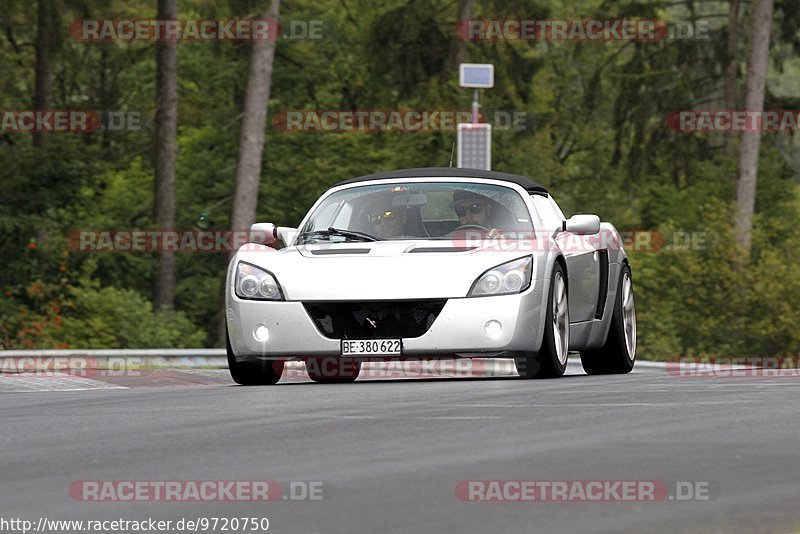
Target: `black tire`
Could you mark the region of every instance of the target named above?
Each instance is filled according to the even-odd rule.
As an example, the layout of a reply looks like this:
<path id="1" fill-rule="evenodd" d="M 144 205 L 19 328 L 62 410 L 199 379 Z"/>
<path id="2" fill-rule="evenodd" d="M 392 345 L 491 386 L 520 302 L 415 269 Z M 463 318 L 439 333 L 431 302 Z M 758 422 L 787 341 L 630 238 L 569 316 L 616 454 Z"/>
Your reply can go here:
<path id="1" fill-rule="evenodd" d="M 271 385 L 275 384 L 280 380 L 284 367 L 284 361 L 280 360 L 266 360 L 237 362 L 233 353 L 228 334 L 226 328 L 226 339 L 227 359 L 230 373 L 233 380 L 240 385 Z"/>
<path id="2" fill-rule="evenodd" d="M 618 282 L 610 328 L 605 344 L 600 349 L 581 351 L 581 364 L 588 375 L 615 374 L 627 374 L 633 369 L 635 362 L 635 343 L 633 349 L 633 354 L 630 354 L 626 342 L 623 306 L 623 282 L 626 276 L 632 281 L 631 270 L 627 264 L 623 264 Z M 633 289 L 631 284 L 631 300 L 633 297 Z M 635 337 L 635 325 L 634 327 L 634 339 Z"/>
<path id="3" fill-rule="evenodd" d="M 358 378 L 361 367 L 361 362 L 348 358 L 332 357 L 322 357 L 308 358 L 306 361 L 306 367 L 308 375 L 312 380 L 318 383 L 348 383 L 353 382 Z"/>
<path id="4" fill-rule="evenodd" d="M 567 365 L 566 356 L 563 363 L 559 361 L 556 336 L 553 327 L 553 308 L 554 290 L 557 276 L 561 277 L 564 283 L 564 298 L 566 303 L 568 288 L 562 266 L 557 261 L 552 273 L 547 304 L 547 309 L 542 344 L 538 353 L 530 352 L 517 353 L 513 356 L 518 374 L 523 378 L 529 379 L 534 378 L 557 378 L 563 376 Z M 568 305 L 567 308 L 566 322 L 568 339 L 569 322 Z"/>

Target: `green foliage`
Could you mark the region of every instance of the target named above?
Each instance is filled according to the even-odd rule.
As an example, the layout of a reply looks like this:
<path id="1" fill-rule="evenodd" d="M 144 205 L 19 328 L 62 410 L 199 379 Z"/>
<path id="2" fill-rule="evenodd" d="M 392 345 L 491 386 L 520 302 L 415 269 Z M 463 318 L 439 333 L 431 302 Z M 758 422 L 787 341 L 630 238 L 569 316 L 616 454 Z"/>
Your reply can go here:
<path id="1" fill-rule="evenodd" d="M 27 287 L 18 287 L 16 291 L 7 290 L 0 304 L 0 346 L 7 348 L 44 349 L 55 348 L 85 349 L 102 348 L 180 348 L 204 346 L 206 335 L 181 311 L 153 311 L 151 302 L 134 290 L 110 286 L 102 287 L 97 279 L 98 258 L 91 258 L 83 264 L 81 274 L 69 272 L 66 260 L 61 263 L 57 273 L 38 278 Z M 35 262 L 32 249 L 29 259 Z"/>
<path id="2" fill-rule="evenodd" d="M 800 234 L 793 226 L 800 215 L 800 202 L 789 196 L 783 209 L 792 215 L 787 218 L 772 218 L 769 223 L 760 222 L 754 245 L 757 254 L 749 268 L 738 268 L 736 262 L 738 251 L 735 244 L 730 211 L 724 203 L 712 200 L 705 211 L 704 234 L 699 236 L 696 249 L 632 253 L 631 257 L 634 273 L 638 313 L 640 351 L 649 358 L 670 359 L 682 356 L 714 356 L 725 355 L 742 356 L 791 355 L 800 352 L 800 335 L 796 327 L 800 318 L 800 308 L 795 304 L 800 296 Z M 780 228 L 790 235 L 786 240 L 772 239 L 773 228 Z M 673 235 L 674 227 L 666 226 L 659 229 L 666 236 Z"/>
<path id="3" fill-rule="evenodd" d="M 109 287 L 100 288 L 98 284 L 85 283 L 70 289 L 70 311 L 66 313 L 59 329 L 49 334 L 56 343 L 60 342 L 71 348 L 175 348 L 202 347 L 206 334 L 197 328 L 182 312 L 154 312 L 151 303 L 134 290 Z"/>

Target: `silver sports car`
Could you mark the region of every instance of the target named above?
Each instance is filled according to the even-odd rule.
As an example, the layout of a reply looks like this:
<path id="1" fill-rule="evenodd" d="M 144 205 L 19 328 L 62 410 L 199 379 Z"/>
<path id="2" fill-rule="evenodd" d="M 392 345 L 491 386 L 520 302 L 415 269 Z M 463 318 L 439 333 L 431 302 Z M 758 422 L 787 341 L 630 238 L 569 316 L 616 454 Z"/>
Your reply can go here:
<path id="1" fill-rule="evenodd" d="M 513 358 L 521 377 L 559 377 L 564 373 L 569 351 L 579 351 L 584 369 L 588 374 L 627 373 L 633 368 L 636 344 L 636 323 L 631 271 L 618 230 L 595 215 L 575 215 L 567 220 L 546 188 L 523 176 L 483 170 L 451 168 L 422 168 L 394 171 L 347 180 L 336 184 L 320 197 L 297 228 L 277 227 L 269 223 L 254 224 L 250 232 L 265 236 L 261 243 L 249 243 L 238 250 L 229 264 L 226 285 L 227 352 L 231 376 L 239 384 L 274 384 L 279 380 L 286 360 L 304 360 L 310 377 L 319 382 L 355 381 L 363 361 L 395 359 L 476 358 Z"/>

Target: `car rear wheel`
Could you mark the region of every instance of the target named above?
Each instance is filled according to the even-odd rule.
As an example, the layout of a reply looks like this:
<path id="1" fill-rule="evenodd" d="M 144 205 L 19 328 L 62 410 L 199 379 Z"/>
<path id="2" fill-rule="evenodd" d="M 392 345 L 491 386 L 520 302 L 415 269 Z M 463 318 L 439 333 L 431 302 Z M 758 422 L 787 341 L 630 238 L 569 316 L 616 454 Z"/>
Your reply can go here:
<path id="1" fill-rule="evenodd" d="M 280 360 L 265 360 L 237 362 L 231 346 L 228 334 L 226 328 L 226 343 L 228 367 L 232 378 L 235 382 L 241 385 L 272 385 L 276 383 L 280 380 L 284 367 L 284 361 Z"/>
<path id="2" fill-rule="evenodd" d="M 515 357 L 515 365 L 520 376 L 524 378 L 556 378 L 562 376 L 566 370 L 569 344 L 569 323 L 568 288 L 562 266 L 557 262 L 552 272 L 542 344 L 539 353 L 523 353 Z"/>
<path id="3" fill-rule="evenodd" d="M 309 377 L 314 381 L 318 383 L 341 383 L 354 382 L 359 375 L 361 367 L 361 362 L 350 358 L 330 357 L 316 357 L 306 359 L 306 367 Z"/>
<path id="4" fill-rule="evenodd" d="M 628 373 L 633 369 L 635 361 L 636 339 L 636 321 L 634 297 L 630 267 L 624 263 L 620 276 L 610 328 L 605 345 L 599 349 L 581 352 L 582 365 L 586 373 L 591 375 L 602 374 L 623 374 Z"/>

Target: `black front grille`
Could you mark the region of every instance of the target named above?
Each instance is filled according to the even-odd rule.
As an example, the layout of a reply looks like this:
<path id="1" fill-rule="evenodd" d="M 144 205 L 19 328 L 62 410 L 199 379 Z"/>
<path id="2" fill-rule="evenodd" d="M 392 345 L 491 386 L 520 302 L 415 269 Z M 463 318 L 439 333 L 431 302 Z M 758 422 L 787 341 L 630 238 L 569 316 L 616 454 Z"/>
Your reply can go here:
<path id="1" fill-rule="evenodd" d="M 303 304 L 319 331 L 328 338 L 345 339 L 416 338 L 427 332 L 446 303 L 444 299 L 438 300 L 408 301 L 329 302 L 311 302 Z"/>

